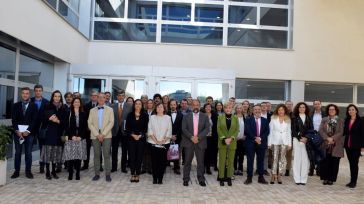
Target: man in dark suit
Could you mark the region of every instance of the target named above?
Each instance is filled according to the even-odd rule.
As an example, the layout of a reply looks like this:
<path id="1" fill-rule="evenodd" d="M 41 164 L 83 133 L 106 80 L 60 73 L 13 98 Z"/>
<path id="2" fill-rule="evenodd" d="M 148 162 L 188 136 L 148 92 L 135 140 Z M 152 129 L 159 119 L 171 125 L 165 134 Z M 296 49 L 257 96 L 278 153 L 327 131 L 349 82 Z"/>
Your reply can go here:
<path id="1" fill-rule="evenodd" d="M 93 91 L 90 96 L 90 101 L 84 105 L 84 110 L 86 113 L 87 119 L 89 116 L 90 110 L 98 105 L 97 101 L 98 99 L 98 93 L 97 91 Z M 89 168 L 90 152 L 92 142 L 90 138 L 90 133 L 89 129 L 88 129 L 85 135 L 86 135 L 87 151 L 87 160 L 84 160 L 83 162 L 83 166 L 81 169 L 81 170 L 85 170 Z M 100 164 L 100 172 L 102 169 L 102 165 L 101 166 Z M 102 162 L 101 157 L 100 160 L 101 164 L 103 163 Z"/>
<path id="2" fill-rule="evenodd" d="M 264 177 L 264 158 L 267 147 L 267 141 L 269 133 L 269 124 L 266 118 L 261 117 L 261 108 L 260 104 L 256 104 L 253 108 L 253 112 L 254 116 L 247 118 L 245 122 L 245 129 L 246 141 L 245 141 L 247 157 L 247 172 L 248 176 L 244 184 L 251 184 L 252 182 L 254 161 L 255 153 L 257 156 L 257 162 L 259 178 L 258 177 L 258 182 L 264 184 L 268 184 Z"/>
<path id="3" fill-rule="evenodd" d="M 182 124 L 183 114 L 179 111 L 177 109 L 177 102 L 175 99 L 171 99 L 169 103 L 169 108 L 168 115 L 171 116 L 172 124 L 172 141 L 176 144 L 180 144 L 182 137 Z M 174 160 L 174 173 L 178 175 L 180 174 L 180 160 L 176 160 L 175 162 Z"/>
<path id="4" fill-rule="evenodd" d="M 127 115 L 131 112 L 132 106 L 125 102 L 125 91 L 123 90 L 119 90 L 117 96 L 117 100 L 119 101 L 112 106 L 114 114 L 114 125 L 112 131 L 112 167 L 111 172 L 116 172 L 117 170 L 118 158 L 118 149 L 120 145 L 120 141 L 122 146 L 121 165 L 121 170 L 123 173 L 127 173 L 127 172 L 126 168 L 128 159 L 127 160 L 128 148 L 128 140 L 127 136 L 124 132 L 125 128 L 125 121 L 127 117 Z"/>
<path id="5" fill-rule="evenodd" d="M 48 105 L 49 101 L 42 96 L 43 94 L 43 86 L 38 84 L 34 86 L 34 94 L 35 96 L 30 99 L 32 103 L 33 103 L 36 105 L 38 113 L 37 111 L 37 113 L 36 124 L 32 136 L 33 134 L 33 137 L 38 139 L 38 143 L 40 152 L 41 155 L 42 147 L 43 147 L 45 138 L 42 137 L 39 133 L 40 133 L 41 125 L 43 120 L 45 107 Z M 44 169 L 45 165 L 43 162 L 39 162 L 40 166 L 40 173 L 44 173 Z"/>
<path id="6" fill-rule="evenodd" d="M 19 177 L 19 175 L 21 164 L 21 157 L 23 144 L 24 144 L 25 154 L 25 161 L 26 165 L 25 170 L 26 177 L 33 180 L 33 174 L 31 173 L 32 157 L 33 133 L 36 129 L 35 130 L 37 119 L 37 115 L 38 111 L 36 105 L 30 101 L 30 91 L 29 87 L 25 87 L 21 89 L 21 101 L 14 104 L 12 114 L 12 125 L 15 132 L 14 139 L 15 149 L 15 153 L 14 166 L 15 170 L 11 178 L 15 178 Z"/>
<path id="7" fill-rule="evenodd" d="M 200 186 L 206 186 L 204 175 L 204 157 L 205 151 L 207 147 L 207 135 L 210 129 L 210 123 L 207 115 L 200 112 L 200 104 L 199 100 L 195 99 L 192 102 L 192 106 L 193 112 L 188 114 L 183 117 L 182 124 L 182 138 L 181 145 L 184 149 L 185 153 L 185 163 L 183 171 L 183 185 L 187 187 L 190 180 L 190 176 L 191 164 L 195 153 L 196 154 L 197 164 L 197 176 Z"/>

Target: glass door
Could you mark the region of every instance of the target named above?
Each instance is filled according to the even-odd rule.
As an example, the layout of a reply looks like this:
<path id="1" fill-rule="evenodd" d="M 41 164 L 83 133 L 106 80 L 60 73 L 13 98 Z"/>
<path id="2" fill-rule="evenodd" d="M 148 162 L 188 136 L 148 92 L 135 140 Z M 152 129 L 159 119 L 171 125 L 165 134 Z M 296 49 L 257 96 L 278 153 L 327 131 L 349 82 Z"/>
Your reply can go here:
<path id="1" fill-rule="evenodd" d="M 136 79 L 118 78 L 112 78 L 111 81 L 111 86 L 112 100 L 115 102 L 117 99 L 117 92 L 120 90 L 125 90 L 125 96 L 128 97 L 132 97 L 135 99 L 140 99 L 141 97 L 145 92 L 144 79 Z"/>
<path id="2" fill-rule="evenodd" d="M 183 99 L 191 96 L 192 88 L 192 82 L 188 81 L 175 81 L 172 79 L 170 80 L 163 80 L 159 81 L 159 92 L 162 96 L 167 95 L 168 95 L 170 99 L 174 99 L 180 102 Z"/>
<path id="3" fill-rule="evenodd" d="M 73 92 L 79 92 L 81 95 L 81 99 L 85 102 L 89 101 L 89 97 L 93 91 L 101 92 L 105 92 L 106 90 L 106 78 L 93 78 L 77 77 L 77 76 L 73 78 Z"/>

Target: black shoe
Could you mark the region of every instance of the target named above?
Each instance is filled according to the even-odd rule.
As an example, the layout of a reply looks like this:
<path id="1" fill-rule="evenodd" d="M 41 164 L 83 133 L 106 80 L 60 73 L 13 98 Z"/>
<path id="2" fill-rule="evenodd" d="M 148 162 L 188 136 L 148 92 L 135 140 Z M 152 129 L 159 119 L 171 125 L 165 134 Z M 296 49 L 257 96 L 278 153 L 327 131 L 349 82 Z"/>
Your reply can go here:
<path id="1" fill-rule="evenodd" d="M 79 170 L 84 171 L 82 170 L 87 170 L 89 168 L 88 165 L 85 165 Z"/>
<path id="2" fill-rule="evenodd" d="M 158 183 L 157 179 L 153 179 L 153 184 L 157 184 Z"/>
<path id="3" fill-rule="evenodd" d="M 20 177 L 19 176 L 19 172 L 17 171 L 15 171 L 11 177 L 13 179 Z"/>
<path id="4" fill-rule="evenodd" d="M 224 186 L 224 181 L 220 181 L 220 186 Z"/>
<path id="5" fill-rule="evenodd" d="M 328 185 L 328 181 L 326 180 L 324 180 L 323 183 L 323 185 Z"/>
<path id="6" fill-rule="evenodd" d="M 263 176 L 259 176 L 258 181 L 258 183 L 264 184 L 268 184 L 268 183 Z"/>
<path id="7" fill-rule="evenodd" d="M 320 171 L 318 170 L 316 170 L 316 176 L 320 176 Z"/>
<path id="8" fill-rule="evenodd" d="M 206 185 L 205 181 L 200 181 L 199 184 L 200 186 L 205 187 Z"/>
<path id="9" fill-rule="evenodd" d="M 189 182 L 188 181 L 184 181 L 183 184 L 183 186 L 189 186 Z"/>
<path id="10" fill-rule="evenodd" d="M 239 170 L 238 170 L 236 175 L 241 176 L 243 176 L 243 171 Z"/>
<path id="11" fill-rule="evenodd" d="M 113 168 L 111 169 L 111 173 L 116 172 L 118 170 Z"/>
<path id="12" fill-rule="evenodd" d="M 73 174 L 69 174 L 68 179 L 69 180 L 73 180 Z"/>
<path id="13" fill-rule="evenodd" d="M 287 170 L 286 169 L 285 176 L 290 176 L 290 172 L 291 171 Z"/>
<path id="14" fill-rule="evenodd" d="M 57 172 L 52 172 L 51 174 L 54 179 L 59 179 L 59 178 L 56 173 Z"/>
<path id="15" fill-rule="evenodd" d="M 312 176 L 314 175 L 314 171 L 315 170 L 311 169 L 309 170 L 309 174 L 307 175 Z"/>
<path id="16" fill-rule="evenodd" d="M 227 179 L 227 182 L 228 186 L 232 186 L 232 181 L 229 177 L 229 179 Z"/>
<path id="17" fill-rule="evenodd" d="M 80 174 L 78 173 L 76 173 L 76 179 L 75 177 L 76 180 L 80 180 Z"/>
<path id="18" fill-rule="evenodd" d="M 300 185 L 306 185 L 306 183 L 300 183 Z"/>
<path id="19" fill-rule="evenodd" d="M 350 183 L 346 186 L 350 188 L 355 188 L 356 187 L 356 183 Z"/>
<path id="20" fill-rule="evenodd" d="M 247 185 L 251 184 L 252 183 L 252 179 L 253 178 L 249 177 L 245 180 L 244 184 Z"/>
<path id="21" fill-rule="evenodd" d="M 40 168 L 39 173 L 41 174 L 45 173 L 44 168 L 45 167 L 41 165 Z"/>
<path id="22" fill-rule="evenodd" d="M 331 181 L 327 181 L 327 185 L 333 185 L 333 182 Z"/>
<path id="23" fill-rule="evenodd" d="M 349 187 L 351 184 L 351 182 L 350 182 L 346 184 L 346 187 Z"/>
<path id="24" fill-rule="evenodd" d="M 206 170 L 206 174 L 211 175 L 212 173 L 210 169 L 211 168 L 207 168 Z"/>
<path id="25" fill-rule="evenodd" d="M 121 172 L 123 173 L 127 173 L 129 172 L 125 169 L 122 169 Z"/>
<path id="26" fill-rule="evenodd" d="M 176 175 L 180 175 L 181 173 L 179 169 L 175 169 L 174 172 Z"/>
<path id="27" fill-rule="evenodd" d="M 107 182 L 111 182 L 112 180 L 110 175 L 107 175 L 105 179 Z"/>
<path id="28" fill-rule="evenodd" d="M 214 169 L 214 171 L 218 171 L 218 167 L 215 166 Z"/>
<path id="29" fill-rule="evenodd" d="M 163 182 L 160 178 L 160 180 L 158 180 L 158 184 L 160 185 L 164 183 Z"/>
<path id="30" fill-rule="evenodd" d="M 33 179 L 34 178 L 33 174 L 29 171 L 28 170 L 25 174 L 28 179 Z"/>
<path id="31" fill-rule="evenodd" d="M 46 179 L 49 180 L 53 179 L 52 178 L 50 174 L 48 172 L 46 175 Z"/>
<path id="32" fill-rule="evenodd" d="M 100 172 L 103 172 L 104 170 L 102 166 L 100 168 Z"/>
<path id="33" fill-rule="evenodd" d="M 95 175 L 92 179 L 93 181 L 97 181 L 101 178 L 100 177 L 99 175 Z"/>

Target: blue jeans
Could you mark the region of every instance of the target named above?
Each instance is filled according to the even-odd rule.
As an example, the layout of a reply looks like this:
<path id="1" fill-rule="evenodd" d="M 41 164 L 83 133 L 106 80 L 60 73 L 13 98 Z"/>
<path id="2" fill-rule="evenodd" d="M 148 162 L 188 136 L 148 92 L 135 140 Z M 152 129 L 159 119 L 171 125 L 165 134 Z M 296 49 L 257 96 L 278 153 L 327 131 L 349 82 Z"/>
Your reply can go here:
<path id="1" fill-rule="evenodd" d="M 23 138 L 25 139 L 23 143 L 24 144 L 20 144 L 20 137 L 19 137 L 16 135 L 14 135 L 15 152 L 15 156 L 14 165 L 15 171 L 19 172 L 20 171 L 21 163 L 21 159 L 22 149 L 24 145 L 25 155 L 25 162 L 26 166 L 25 171 L 31 171 L 32 159 L 32 151 L 33 141 L 33 137 L 32 135 L 28 135 L 28 136 Z"/>

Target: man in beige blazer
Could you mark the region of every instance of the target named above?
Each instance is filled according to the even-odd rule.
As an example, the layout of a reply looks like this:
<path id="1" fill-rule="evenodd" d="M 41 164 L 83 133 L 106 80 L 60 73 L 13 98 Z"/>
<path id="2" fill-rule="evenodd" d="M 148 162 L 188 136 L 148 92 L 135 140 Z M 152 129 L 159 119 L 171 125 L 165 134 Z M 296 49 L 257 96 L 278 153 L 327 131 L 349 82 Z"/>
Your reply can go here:
<path id="1" fill-rule="evenodd" d="M 106 179 L 107 182 L 111 182 L 111 175 L 110 177 L 111 169 L 110 152 L 112 133 L 112 129 L 114 125 L 114 114 L 112 108 L 108 107 L 105 103 L 106 97 L 104 93 L 99 93 L 98 98 L 98 105 L 90 110 L 88 121 L 88 125 L 91 132 L 91 138 L 93 146 L 94 152 L 94 164 L 95 176 L 93 177 L 93 181 L 96 181 L 100 179 L 100 163 L 101 145 L 104 158 Z"/>

